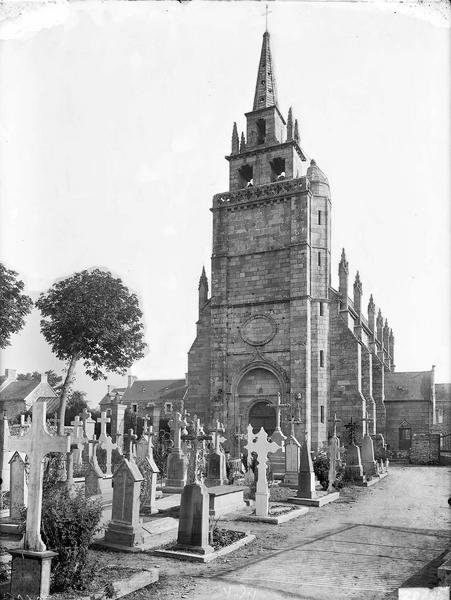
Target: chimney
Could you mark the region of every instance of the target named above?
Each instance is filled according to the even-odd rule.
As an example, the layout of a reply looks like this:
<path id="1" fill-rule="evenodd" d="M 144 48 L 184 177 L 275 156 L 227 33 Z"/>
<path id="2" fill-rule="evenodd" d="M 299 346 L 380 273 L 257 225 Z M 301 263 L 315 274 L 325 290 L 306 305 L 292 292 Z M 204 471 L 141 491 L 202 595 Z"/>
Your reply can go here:
<path id="1" fill-rule="evenodd" d="M 128 375 L 128 382 L 127 386 L 128 388 L 132 387 L 133 383 L 137 380 L 137 377 L 132 375 Z"/>
<path id="2" fill-rule="evenodd" d="M 5 373 L 6 379 L 8 379 L 10 381 L 15 381 L 17 376 L 17 370 L 15 369 L 5 369 Z"/>
<path id="3" fill-rule="evenodd" d="M 107 387 L 107 393 L 109 396 L 111 389 L 111 385 L 108 384 Z"/>
<path id="4" fill-rule="evenodd" d="M 41 373 L 40 376 L 40 382 L 43 383 L 48 383 L 48 377 L 47 373 Z"/>

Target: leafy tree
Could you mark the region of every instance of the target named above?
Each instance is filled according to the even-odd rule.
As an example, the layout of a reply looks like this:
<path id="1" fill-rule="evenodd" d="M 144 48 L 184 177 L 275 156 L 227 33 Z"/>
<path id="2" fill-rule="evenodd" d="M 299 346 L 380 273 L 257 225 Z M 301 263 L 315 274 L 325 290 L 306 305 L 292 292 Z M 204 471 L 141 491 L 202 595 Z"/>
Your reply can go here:
<path id="1" fill-rule="evenodd" d="M 49 385 L 56 391 L 60 389 L 62 385 L 62 376 L 57 375 L 51 368 L 50 370 L 46 371 L 47 376 Z M 32 380 L 36 379 L 36 380 L 40 378 L 40 373 L 36 371 L 32 373 L 25 373 L 27 374 L 19 373 L 17 376 L 17 380 Z"/>
<path id="2" fill-rule="evenodd" d="M 86 393 L 76 390 L 69 395 L 67 402 L 65 420 L 66 425 L 70 425 L 70 423 L 74 420 L 75 416 L 80 414 L 84 408 L 89 408 L 85 399 Z"/>
<path id="3" fill-rule="evenodd" d="M 64 433 L 64 417 L 68 395 L 77 362 L 82 359 L 86 374 L 95 380 L 107 378 L 103 370 L 123 374 L 137 360 L 144 356 L 144 349 L 142 315 L 137 296 L 129 291 L 123 284 L 121 280 L 113 277 L 110 272 L 95 269 L 90 271 L 85 270 L 56 283 L 45 293 L 41 294 L 36 304 L 44 318 L 41 321 L 41 331 L 57 357 L 67 362 L 67 370 L 61 393 L 59 433 Z"/>
<path id="4" fill-rule="evenodd" d="M 24 287 L 24 283 L 16 278 L 18 274 L 14 270 L 9 270 L 0 262 L 0 348 L 4 348 L 10 344 L 9 338 L 13 334 L 18 332 L 25 324 L 24 318 L 31 310 L 33 303 L 29 297 L 22 293 Z"/>

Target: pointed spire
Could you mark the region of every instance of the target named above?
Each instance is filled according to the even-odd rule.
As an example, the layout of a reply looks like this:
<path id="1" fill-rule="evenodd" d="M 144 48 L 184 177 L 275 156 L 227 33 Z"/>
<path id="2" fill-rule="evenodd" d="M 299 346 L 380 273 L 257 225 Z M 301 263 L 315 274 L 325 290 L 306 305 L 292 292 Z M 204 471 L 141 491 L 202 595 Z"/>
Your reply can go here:
<path id="1" fill-rule="evenodd" d="M 339 265 L 339 292 L 341 296 L 341 301 L 340 305 L 342 310 L 347 310 L 348 306 L 348 276 L 349 270 L 344 248 L 343 247 L 341 258 Z"/>
<path id="2" fill-rule="evenodd" d="M 371 293 L 368 305 L 368 324 L 370 331 L 374 333 L 373 334 L 371 339 L 374 341 L 375 333 L 375 306 L 372 294 Z"/>
<path id="3" fill-rule="evenodd" d="M 244 133 L 243 131 L 241 134 L 240 146 L 239 150 L 240 152 L 244 152 L 246 149 L 246 145 Z"/>
<path id="4" fill-rule="evenodd" d="M 294 125 L 294 139 L 298 144 L 300 141 L 298 121 L 296 118 Z"/>
<path id="5" fill-rule="evenodd" d="M 372 294 L 370 294 L 370 297 L 368 307 L 368 312 L 373 311 L 374 313 L 375 307 L 374 300 Z"/>
<path id="6" fill-rule="evenodd" d="M 287 123 L 287 141 L 291 141 L 293 138 L 293 125 L 292 108 L 290 107 L 288 112 Z"/>
<path id="7" fill-rule="evenodd" d="M 198 291 L 199 289 L 199 317 L 202 310 L 208 300 L 208 281 L 205 270 L 205 268 L 203 265 L 202 271 L 199 282 Z"/>
<path id="8" fill-rule="evenodd" d="M 238 154 L 239 150 L 239 140 L 236 121 L 235 123 L 234 121 L 232 136 L 232 149 L 231 153 L 234 154 Z"/>
<path id="9" fill-rule="evenodd" d="M 360 315 L 361 309 L 362 286 L 360 278 L 359 271 L 357 271 L 355 279 L 353 288 L 354 294 L 354 307 L 358 315 Z"/>
<path id="10" fill-rule="evenodd" d="M 339 272 L 341 271 L 346 272 L 347 275 L 349 271 L 348 266 L 348 262 L 346 259 L 345 249 L 343 247 L 342 251 L 341 258 L 339 265 Z"/>
<path id="11" fill-rule="evenodd" d="M 254 99 L 253 110 L 257 110 L 261 108 L 265 108 L 273 106 L 277 106 L 277 96 L 276 92 L 275 79 L 273 71 L 270 47 L 270 37 L 269 32 L 265 31 L 263 35 L 263 39 L 259 65 Z"/>

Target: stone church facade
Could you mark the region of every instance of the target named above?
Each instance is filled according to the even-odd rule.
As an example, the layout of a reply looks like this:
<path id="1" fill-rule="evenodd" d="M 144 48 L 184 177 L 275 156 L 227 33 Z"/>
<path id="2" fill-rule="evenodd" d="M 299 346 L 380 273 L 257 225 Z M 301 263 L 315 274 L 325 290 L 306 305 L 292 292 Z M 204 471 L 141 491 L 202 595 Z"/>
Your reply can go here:
<path id="1" fill-rule="evenodd" d="M 384 375 L 394 370 L 394 335 L 371 298 L 366 311 L 362 305 L 362 286 L 358 272 L 351 284 L 344 250 L 339 265 L 339 290 L 331 288 L 331 196 L 327 177 L 301 146 L 298 125 L 290 110 L 285 120 L 278 106 L 269 35 L 264 33 L 253 107 L 246 115 L 247 127 L 239 139 L 236 123 L 233 128 L 231 154 L 226 157 L 229 163 L 229 190 L 213 196 L 213 243 L 211 265 L 211 296 L 205 270 L 199 281 L 199 315 L 196 339 L 189 351 L 186 408 L 211 423 L 216 417 L 225 423 L 230 444 L 236 449 L 239 434 L 245 433 L 248 423 L 272 432 L 276 424 L 276 404 L 282 403 L 282 431 L 289 433 L 289 419 L 296 420 L 296 432 L 300 441 L 308 432 L 313 450 L 327 441 L 331 426 L 329 420 L 336 412 L 339 432 L 352 418 L 361 434 L 366 423 L 371 434 L 385 431 Z"/>

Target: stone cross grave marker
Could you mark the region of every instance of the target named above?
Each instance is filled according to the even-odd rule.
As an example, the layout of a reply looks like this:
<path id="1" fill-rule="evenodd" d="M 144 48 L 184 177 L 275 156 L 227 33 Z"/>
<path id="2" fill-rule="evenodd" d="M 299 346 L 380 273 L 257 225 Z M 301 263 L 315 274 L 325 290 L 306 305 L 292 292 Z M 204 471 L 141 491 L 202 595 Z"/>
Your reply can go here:
<path id="1" fill-rule="evenodd" d="M 71 424 L 73 427 L 73 432 L 71 435 L 71 442 L 70 451 L 66 456 L 66 474 L 67 472 L 66 486 L 70 493 L 73 493 L 74 480 L 73 476 L 74 466 L 75 459 L 78 465 L 82 463 L 82 454 L 83 448 L 87 441 L 83 434 L 82 423 L 77 415 L 75 419 Z"/>
<path id="2" fill-rule="evenodd" d="M 107 424 L 111 422 L 111 418 L 107 417 L 107 413 L 103 410 L 100 417 L 96 420 L 100 425 L 100 429 L 99 442 L 106 440 L 108 436 L 106 426 L 107 428 Z"/>
<path id="3" fill-rule="evenodd" d="M 225 485 L 227 482 L 227 474 L 225 454 L 221 449 L 221 444 L 225 442 L 227 439 L 220 434 L 224 432 L 224 427 L 218 419 L 216 422 L 216 428 L 211 432 L 214 437 L 214 445 L 207 457 L 207 475 L 206 482 L 207 486 L 212 486 Z"/>
<path id="4" fill-rule="evenodd" d="M 128 461 L 135 462 L 135 447 L 137 436 L 132 428 L 130 428 L 126 437 L 125 451 L 124 456 Z"/>
<path id="5" fill-rule="evenodd" d="M 147 433 L 145 437 L 143 436 L 137 444 L 137 455 L 136 462 L 141 473 L 144 479 L 141 485 L 140 505 L 142 509 L 151 514 L 159 511 L 155 508 L 157 478 L 159 471 L 153 456 L 153 426 L 147 427 Z M 141 452 L 145 449 L 145 455 L 140 454 L 138 450 Z M 143 442 L 141 446 L 139 442 Z"/>
<path id="6" fill-rule="evenodd" d="M 93 438 L 95 430 L 95 421 L 91 418 L 91 414 L 85 406 L 81 414 L 81 418 L 83 423 L 83 429 L 84 437 L 90 440 Z M 86 448 L 88 452 L 88 456 L 85 459 L 87 463 L 91 457 L 91 453 L 93 448 L 92 445 L 87 444 Z"/>
<path id="7" fill-rule="evenodd" d="M 44 458 L 49 452 L 54 452 L 67 454 L 70 450 L 70 436 L 50 435 L 46 426 L 46 400 L 38 399 L 34 404 L 32 410 L 32 421 L 30 429 L 23 437 L 9 439 L 9 450 L 25 453 L 28 457 L 30 467 L 28 491 L 28 502 L 25 537 L 24 542 L 24 549 L 39 552 L 45 552 L 46 547 L 40 536 L 42 497 L 42 493 Z"/>
<path id="8" fill-rule="evenodd" d="M 165 483 L 166 487 L 178 489 L 183 488 L 186 483 L 187 473 L 187 460 L 182 451 L 181 440 L 182 432 L 186 433 L 187 419 L 178 412 L 176 412 L 173 418 L 169 421 L 169 425 L 173 434 L 173 439 L 174 445 L 167 458 L 167 477 Z"/>
<path id="9" fill-rule="evenodd" d="M 269 501 L 269 491 L 266 472 L 268 453 L 275 452 L 281 447 L 273 441 L 269 442 L 265 431 L 262 426 L 260 430 L 257 434 L 253 433 L 252 425 L 248 424 L 248 442 L 245 447 L 248 451 L 249 458 L 254 451 L 257 455 L 257 475 L 256 498 L 256 516 L 266 517 L 268 515 Z"/>
<path id="10" fill-rule="evenodd" d="M 182 437 L 183 440 L 191 442 L 191 451 L 189 456 L 188 475 L 188 483 L 203 483 L 203 476 L 205 468 L 205 462 L 206 458 L 205 453 L 205 442 L 212 439 L 212 436 L 205 433 L 200 421 L 200 419 L 195 416 L 193 420 L 193 426 L 194 430 L 193 434 L 187 434 Z"/>

